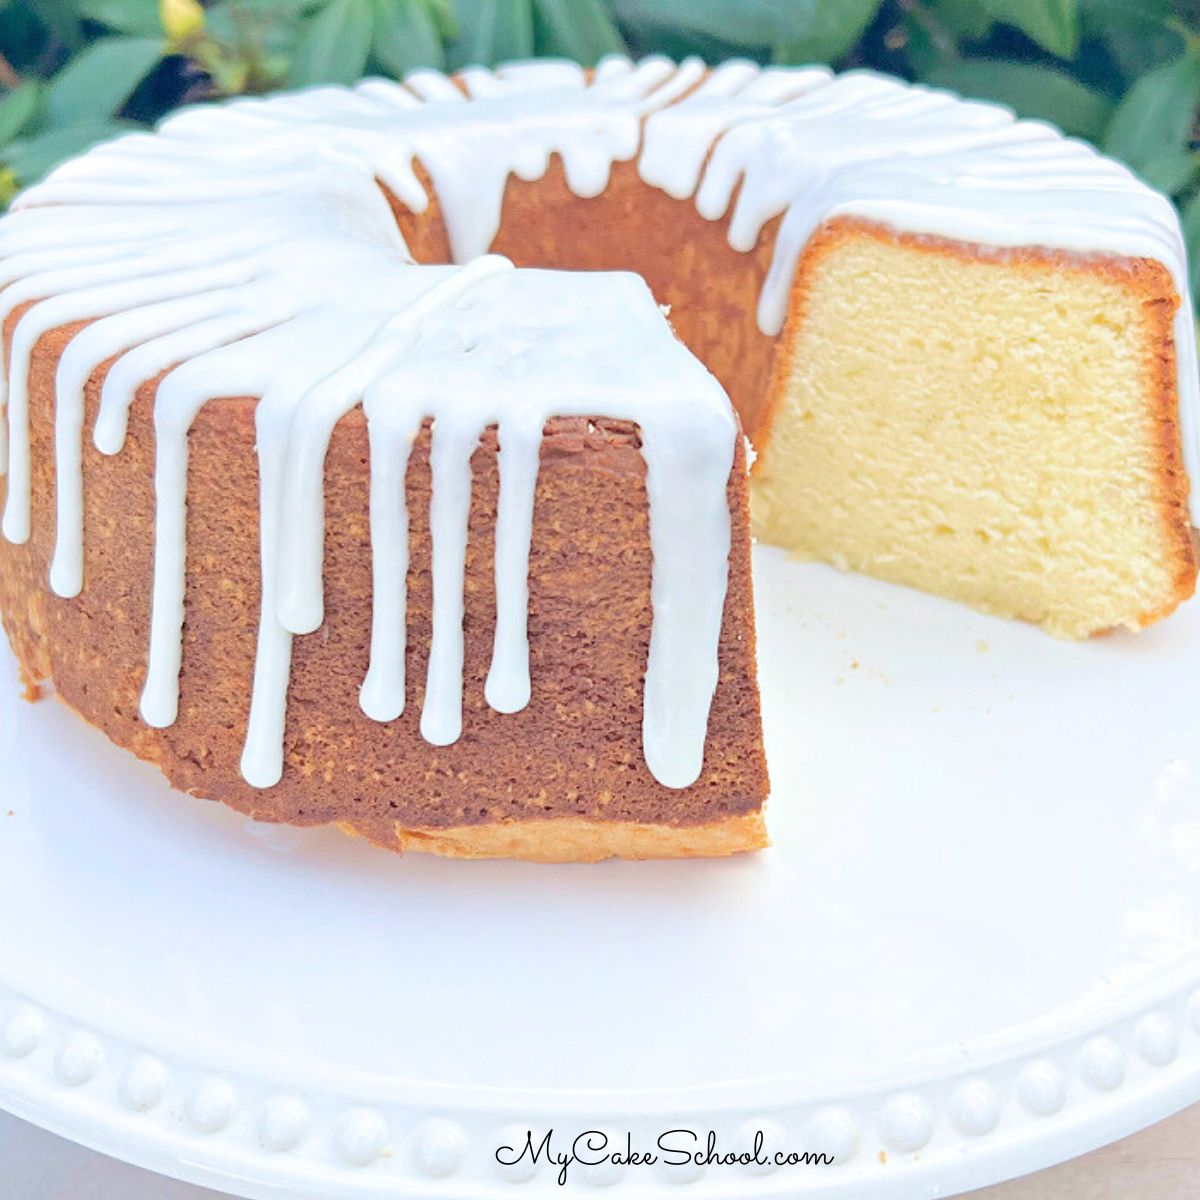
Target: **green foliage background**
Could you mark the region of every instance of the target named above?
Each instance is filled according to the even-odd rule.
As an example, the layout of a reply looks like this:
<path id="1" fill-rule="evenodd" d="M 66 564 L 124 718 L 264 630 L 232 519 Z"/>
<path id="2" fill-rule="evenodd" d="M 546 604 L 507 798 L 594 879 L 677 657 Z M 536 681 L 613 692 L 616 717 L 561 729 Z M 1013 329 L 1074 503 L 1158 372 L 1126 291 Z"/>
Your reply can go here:
<path id="1" fill-rule="evenodd" d="M 154 121 L 179 104 L 326 81 L 350 82 L 368 73 L 399 75 L 420 65 L 446 68 L 537 55 L 564 55 L 590 64 L 609 52 L 699 54 L 711 63 L 735 55 L 776 63 L 830 62 L 840 66 L 868 66 L 1008 104 L 1022 115 L 1045 118 L 1117 155 L 1179 204 L 1191 253 L 1193 290 L 1200 290 L 1200 157 L 1195 128 L 1200 96 L 1200 0 L 0 0 L 0 203 L 44 174 L 57 162 L 102 138 Z"/>

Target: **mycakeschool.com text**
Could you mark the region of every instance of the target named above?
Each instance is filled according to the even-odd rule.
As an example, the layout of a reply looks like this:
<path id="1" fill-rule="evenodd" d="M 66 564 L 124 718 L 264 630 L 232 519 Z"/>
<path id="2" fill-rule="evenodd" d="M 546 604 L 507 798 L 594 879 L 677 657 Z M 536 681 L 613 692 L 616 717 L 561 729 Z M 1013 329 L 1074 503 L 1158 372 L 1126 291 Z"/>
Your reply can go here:
<path id="1" fill-rule="evenodd" d="M 564 1134 L 552 1128 L 543 1132 L 524 1129 L 524 1137 L 496 1147 L 495 1158 L 500 1167 L 528 1173 L 531 1167 L 554 1168 L 558 1185 L 566 1186 L 572 1167 L 599 1168 L 660 1167 L 668 1172 L 675 1168 L 681 1172 L 714 1166 L 738 1166 L 765 1170 L 790 1166 L 832 1166 L 836 1160 L 832 1154 L 782 1148 L 769 1143 L 763 1129 L 743 1136 L 742 1145 L 722 1145 L 715 1130 L 699 1131 L 680 1127 L 665 1130 L 637 1143 L 631 1131 L 619 1134 L 594 1129 Z"/>

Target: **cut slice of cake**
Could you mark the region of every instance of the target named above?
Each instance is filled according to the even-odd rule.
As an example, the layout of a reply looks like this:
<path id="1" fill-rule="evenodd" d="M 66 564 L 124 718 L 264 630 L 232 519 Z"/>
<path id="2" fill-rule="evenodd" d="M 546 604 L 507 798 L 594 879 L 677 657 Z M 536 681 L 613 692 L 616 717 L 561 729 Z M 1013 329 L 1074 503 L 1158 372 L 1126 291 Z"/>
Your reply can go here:
<path id="1" fill-rule="evenodd" d="M 751 507 L 759 536 L 803 555 L 935 592 L 996 614 L 1033 621 L 1059 636 L 1082 637 L 1120 626 L 1137 629 L 1169 613 L 1195 589 L 1196 561 L 1187 515 L 1188 485 L 1179 446 L 1172 323 L 1180 301 L 1167 271 L 1157 262 L 1039 250 L 995 251 L 846 218 L 826 225 L 805 251 L 773 409 L 755 468 Z"/>

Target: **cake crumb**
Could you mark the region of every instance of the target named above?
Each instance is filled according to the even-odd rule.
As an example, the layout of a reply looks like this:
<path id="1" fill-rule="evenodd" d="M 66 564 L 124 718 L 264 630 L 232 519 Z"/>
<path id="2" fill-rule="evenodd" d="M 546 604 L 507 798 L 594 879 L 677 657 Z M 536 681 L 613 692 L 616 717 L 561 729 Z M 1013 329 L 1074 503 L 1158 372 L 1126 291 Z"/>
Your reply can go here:
<path id="1" fill-rule="evenodd" d="M 988 643 L 985 640 L 981 639 L 976 641 L 976 649 L 979 654 L 987 653 L 989 649 Z"/>
<path id="2" fill-rule="evenodd" d="M 886 1151 L 881 1149 L 878 1153 L 878 1159 L 881 1164 L 887 1164 L 887 1155 Z"/>
<path id="3" fill-rule="evenodd" d="M 850 666 L 851 670 L 859 670 L 861 663 L 856 659 L 851 661 Z"/>

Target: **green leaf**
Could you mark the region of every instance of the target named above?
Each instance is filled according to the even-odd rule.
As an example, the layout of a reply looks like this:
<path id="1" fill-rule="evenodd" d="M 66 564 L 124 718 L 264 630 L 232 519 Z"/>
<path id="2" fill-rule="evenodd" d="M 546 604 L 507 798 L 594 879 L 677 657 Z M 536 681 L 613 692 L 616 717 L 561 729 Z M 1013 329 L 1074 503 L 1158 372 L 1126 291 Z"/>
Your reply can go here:
<path id="1" fill-rule="evenodd" d="M 1107 152 L 1123 159 L 1137 171 L 1165 149 L 1181 148 L 1186 144 L 1200 99 L 1200 57 L 1188 54 L 1149 73 L 1138 80 L 1121 101 L 1106 132 L 1103 147 Z"/>
<path id="2" fill-rule="evenodd" d="M 455 69 L 474 64 L 488 66 L 505 61 L 530 57 L 533 53 L 534 39 L 531 0 L 458 0 L 456 10 L 460 35 L 447 47 L 448 64 Z"/>
<path id="3" fill-rule="evenodd" d="M 1138 168 L 1140 176 L 1151 186 L 1168 195 L 1182 191 L 1192 183 L 1200 172 L 1200 156 L 1181 148 L 1166 148 L 1148 158 Z"/>
<path id="4" fill-rule="evenodd" d="M 1181 225 L 1187 245 L 1191 290 L 1195 293 L 1200 293 L 1200 193 L 1196 193 L 1184 206 L 1181 213 Z"/>
<path id="5" fill-rule="evenodd" d="M 932 0 L 930 7 L 935 17 L 954 36 L 961 39 L 980 40 L 987 36 L 993 26 L 993 18 L 985 6 L 984 0 Z"/>
<path id="6" fill-rule="evenodd" d="M 593 65 L 606 54 L 623 52 L 625 46 L 601 0 L 533 0 L 535 44 L 539 54 L 564 56 L 587 65 Z"/>
<path id="7" fill-rule="evenodd" d="M 1135 23 L 1139 26 L 1170 21 L 1172 17 L 1172 0 L 1138 0 L 1135 5 L 1126 0 L 1078 0 L 1078 6 L 1084 22 L 1111 23 Z"/>
<path id="8" fill-rule="evenodd" d="M 19 138 L 8 145 L 0 156 L 8 167 L 12 169 L 23 188 L 36 182 L 61 162 L 80 153 L 94 145 L 135 128 L 128 123 L 116 121 L 94 121 L 57 129 L 26 138 Z"/>
<path id="9" fill-rule="evenodd" d="M 1127 24 L 1142 28 L 1167 22 L 1172 18 L 1172 0 L 1137 0 L 1137 4 L 1131 4 L 1129 0 L 1077 0 L 1080 13 L 1085 23 L 1095 22 L 1098 28 L 1104 24 L 1116 23 Z"/>
<path id="10" fill-rule="evenodd" d="M 945 51 L 939 45 L 929 27 L 911 13 L 906 13 L 899 26 L 894 26 L 889 35 L 895 40 L 902 33 L 904 55 L 916 78 L 923 81 L 929 73 L 942 63 Z"/>
<path id="11" fill-rule="evenodd" d="M 225 0 L 229 6 L 251 16 L 260 17 L 289 18 L 298 17 L 312 11 L 321 5 L 321 0 Z"/>
<path id="12" fill-rule="evenodd" d="M 302 26 L 302 17 L 320 5 L 321 0 L 220 0 L 206 9 L 206 32 L 211 40 L 245 51 L 249 43 L 266 54 L 284 52 L 290 54 Z"/>
<path id="13" fill-rule="evenodd" d="M 1114 25 L 1105 29 L 1104 42 L 1115 63 L 1124 77 L 1118 84 L 1128 84 L 1164 63 L 1172 61 L 1186 51 L 1188 45 L 1180 32 L 1174 29 L 1156 28 L 1141 33 Z"/>
<path id="14" fill-rule="evenodd" d="M 1082 84 L 1065 72 L 1050 66 L 1001 60 L 974 59 L 953 63 L 945 63 L 928 73 L 927 82 L 966 94 L 1000 102 L 1010 106 L 1021 116 L 1049 120 L 1069 133 L 1095 139 L 1102 135 L 1113 112 L 1113 103 L 1106 97 Z"/>
<path id="15" fill-rule="evenodd" d="M 291 82 L 300 85 L 327 82 L 351 83 L 361 77 L 369 52 L 373 28 L 371 0 L 331 0 L 305 21 L 296 48 L 291 71 Z"/>
<path id="16" fill-rule="evenodd" d="M 29 7 L 46 29 L 69 48 L 73 50 L 82 44 L 83 37 L 78 13 L 72 0 L 25 0 Z"/>
<path id="17" fill-rule="evenodd" d="M 446 60 L 433 11 L 421 0 L 375 0 L 375 13 L 372 52 L 381 65 L 399 77 L 417 67 L 441 68 Z"/>
<path id="18" fill-rule="evenodd" d="M 422 0 L 429 8 L 439 37 L 443 40 L 448 40 L 458 35 L 459 28 L 456 12 L 455 0 Z"/>
<path id="19" fill-rule="evenodd" d="M 815 2 L 796 4 L 796 10 L 803 10 L 803 19 L 796 12 L 797 28 L 785 41 L 776 44 L 773 57 L 776 62 L 833 62 L 842 58 L 858 41 L 880 8 L 880 0 L 840 0 L 835 4 Z"/>
<path id="20" fill-rule="evenodd" d="M 718 63 L 728 58 L 749 55 L 765 59 L 769 51 L 764 47 L 748 48 L 701 32 L 676 26 L 666 27 L 647 22 L 634 22 L 622 20 L 620 28 L 629 46 L 630 55 L 636 58 L 652 53 L 660 53 L 677 60 L 694 55 L 709 63 Z"/>
<path id="21" fill-rule="evenodd" d="M 129 37 L 108 37 L 92 43 L 66 64 L 49 82 L 46 97 L 47 122 L 54 127 L 97 121 L 118 112 L 140 82 L 160 60 L 164 52 L 164 44 L 161 39 Z"/>
<path id="22" fill-rule="evenodd" d="M 837 20 L 836 12 L 844 0 L 740 0 L 734 5 L 728 0 L 613 0 L 612 6 L 619 22 L 637 28 L 685 29 L 745 47 L 765 47 L 781 45 L 803 37 L 820 9 L 835 10 L 826 14 L 831 20 Z M 845 0 L 853 8 L 858 0 Z"/>
<path id="23" fill-rule="evenodd" d="M 5 95 L 0 102 L 0 144 L 9 142 L 27 127 L 39 108 L 42 89 L 38 81 L 27 81 Z"/>
<path id="24" fill-rule="evenodd" d="M 1079 17 L 1077 0 L 983 0 L 984 6 L 994 19 L 1016 27 L 1045 50 L 1062 58 L 1072 58 L 1078 48 L 1079 34 Z M 1135 4 L 1141 0 L 1129 0 Z"/>
<path id="25" fill-rule="evenodd" d="M 1118 68 L 1128 78 L 1132 79 L 1184 53 L 1184 41 L 1178 30 L 1172 27 L 1171 0 L 1079 0 L 1084 36 L 1101 40 Z"/>
<path id="26" fill-rule="evenodd" d="M 144 36 L 161 36 L 162 31 L 158 3 L 151 0 L 76 0 L 75 7 L 80 16 L 97 22 L 122 33 Z"/>

